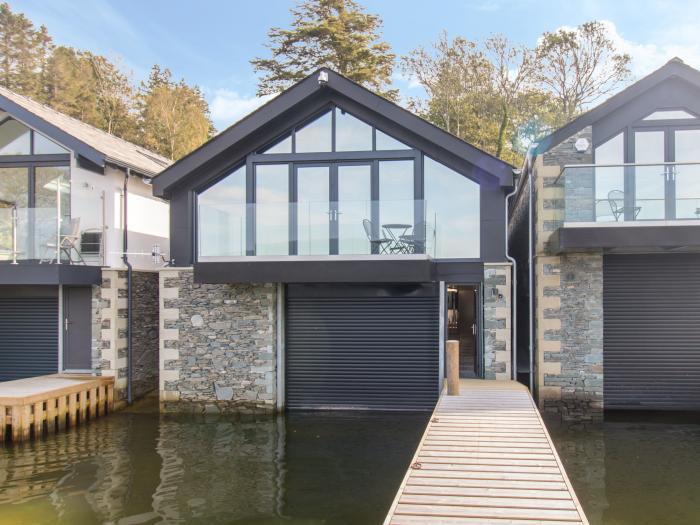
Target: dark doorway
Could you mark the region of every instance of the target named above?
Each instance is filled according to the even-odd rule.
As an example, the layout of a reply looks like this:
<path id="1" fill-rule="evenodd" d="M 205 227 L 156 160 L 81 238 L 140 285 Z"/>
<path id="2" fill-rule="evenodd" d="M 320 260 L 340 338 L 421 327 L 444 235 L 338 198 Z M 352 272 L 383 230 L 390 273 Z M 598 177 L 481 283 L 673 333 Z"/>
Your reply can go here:
<path id="1" fill-rule="evenodd" d="M 92 371 L 91 327 L 91 299 L 92 292 L 90 287 L 64 287 L 63 298 L 63 370 L 68 371 Z"/>
<path id="2" fill-rule="evenodd" d="M 459 341 L 460 354 L 459 359 L 461 378 L 475 378 L 479 376 L 477 354 L 478 343 L 477 334 L 477 294 L 474 286 L 454 285 L 447 285 L 447 306 L 446 310 L 447 326 L 447 339 Z"/>

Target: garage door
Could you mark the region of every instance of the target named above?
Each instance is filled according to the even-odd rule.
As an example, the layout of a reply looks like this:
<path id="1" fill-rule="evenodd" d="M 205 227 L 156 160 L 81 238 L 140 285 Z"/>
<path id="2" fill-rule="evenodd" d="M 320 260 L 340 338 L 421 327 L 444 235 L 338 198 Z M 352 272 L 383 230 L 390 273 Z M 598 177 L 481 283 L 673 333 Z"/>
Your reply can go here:
<path id="1" fill-rule="evenodd" d="M 13 290 L 9 288 L 0 288 L 0 381 L 4 381 L 54 373 L 58 371 L 58 306 L 57 291 L 53 289 L 36 291 L 31 289 Z"/>
<path id="2" fill-rule="evenodd" d="M 289 285 L 287 289 L 286 320 L 286 405 L 291 409 L 352 408 L 398 410 L 427 410 L 433 408 L 438 394 L 439 309 L 437 288 L 433 286 L 339 286 Z"/>
<path id="3" fill-rule="evenodd" d="M 660 409 L 693 410 L 700 409 L 700 254 L 659 254 L 655 255 L 608 255 L 604 261 L 604 406 L 610 409 Z"/>

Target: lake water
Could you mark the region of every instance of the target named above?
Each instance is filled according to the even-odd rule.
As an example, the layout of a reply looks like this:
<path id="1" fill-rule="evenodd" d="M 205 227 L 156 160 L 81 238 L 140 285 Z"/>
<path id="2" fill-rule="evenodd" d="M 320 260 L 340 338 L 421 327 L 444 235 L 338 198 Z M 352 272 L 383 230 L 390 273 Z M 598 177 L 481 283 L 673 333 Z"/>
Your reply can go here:
<path id="1" fill-rule="evenodd" d="M 219 524 L 366 525 L 382 523 L 426 424 L 429 414 L 373 413 L 297 413 L 257 420 L 194 416 L 160 417 L 153 402 L 148 400 L 77 429 L 31 443 L 0 448 L 0 525 L 58 524 L 77 525 L 100 523 L 122 525 L 169 523 Z M 608 415 L 604 423 L 562 425 L 548 420 L 550 431 L 591 525 L 619 525 L 700 524 L 700 415 Z"/>
<path id="2" fill-rule="evenodd" d="M 576 492 L 592 525 L 700 525 L 700 414 L 607 413 L 605 422 L 597 424 L 573 424 L 561 425 L 547 420 L 548 427 Z"/>
<path id="3" fill-rule="evenodd" d="M 429 414 L 365 413 L 300 413 L 254 421 L 243 421 L 233 418 L 193 416 L 159 417 L 152 402 L 145 402 L 128 411 L 118 412 L 68 432 L 23 445 L 0 448 L 0 524 L 83 524 L 110 523 L 122 525 L 169 523 L 222 524 L 363 524 L 382 523 L 427 422 Z"/>

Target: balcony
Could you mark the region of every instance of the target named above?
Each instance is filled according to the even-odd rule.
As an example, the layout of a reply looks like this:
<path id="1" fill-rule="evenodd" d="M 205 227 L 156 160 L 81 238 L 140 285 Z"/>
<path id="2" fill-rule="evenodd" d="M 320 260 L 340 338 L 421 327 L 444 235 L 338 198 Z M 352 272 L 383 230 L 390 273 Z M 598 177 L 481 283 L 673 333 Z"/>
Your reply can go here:
<path id="1" fill-rule="evenodd" d="M 563 225 L 557 232 L 555 243 L 560 251 L 590 248 L 615 249 L 673 249 L 700 246 L 700 163 L 663 163 L 659 164 L 585 165 L 565 167 L 557 181 L 564 191 Z"/>
<path id="2" fill-rule="evenodd" d="M 23 208 L 12 206 L 0 209 L 0 261 L 16 265 L 22 263 L 95 265 L 99 266 L 103 264 L 102 227 L 81 229 L 81 218 L 62 215 L 59 208 Z"/>
<path id="3" fill-rule="evenodd" d="M 479 259 L 480 209 L 433 206 L 425 200 L 352 200 L 291 203 L 280 200 L 250 204 L 218 203 L 212 206 L 199 202 L 197 221 L 197 261 L 195 265 L 195 280 L 208 283 L 233 282 L 431 282 L 434 259 L 456 252 L 464 258 Z"/>

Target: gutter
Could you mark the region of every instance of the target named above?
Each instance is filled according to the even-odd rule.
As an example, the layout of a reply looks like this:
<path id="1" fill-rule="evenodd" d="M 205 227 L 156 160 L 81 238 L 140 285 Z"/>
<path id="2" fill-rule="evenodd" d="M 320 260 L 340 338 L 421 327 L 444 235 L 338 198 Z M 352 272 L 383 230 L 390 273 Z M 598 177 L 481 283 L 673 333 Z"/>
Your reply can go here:
<path id="1" fill-rule="evenodd" d="M 122 259 L 127 268 L 127 402 L 130 406 L 133 402 L 133 369 L 132 364 L 133 360 L 132 335 L 132 275 L 133 269 L 131 264 L 128 259 L 128 217 L 127 213 L 128 209 L 128 181 L 131 174 L 131 168 L 126 167 L 125 174 L 123 192 L 123 246 Z"/>

